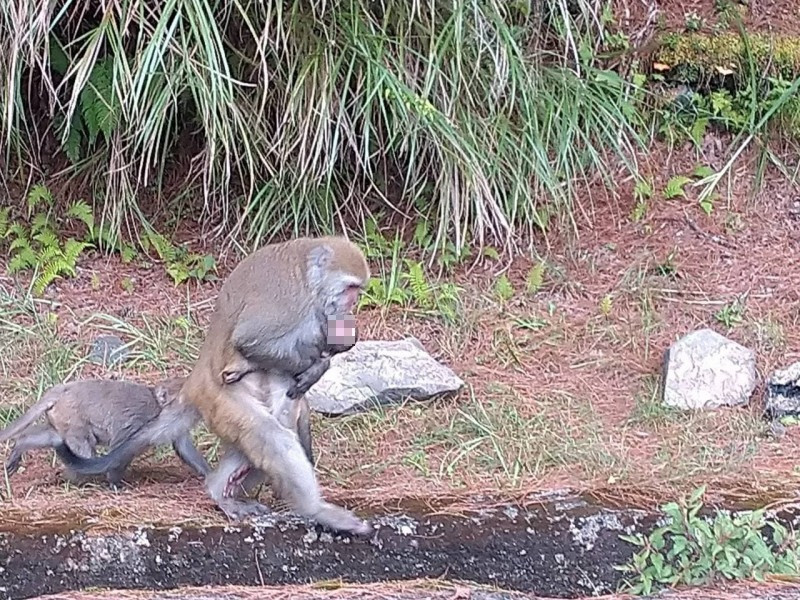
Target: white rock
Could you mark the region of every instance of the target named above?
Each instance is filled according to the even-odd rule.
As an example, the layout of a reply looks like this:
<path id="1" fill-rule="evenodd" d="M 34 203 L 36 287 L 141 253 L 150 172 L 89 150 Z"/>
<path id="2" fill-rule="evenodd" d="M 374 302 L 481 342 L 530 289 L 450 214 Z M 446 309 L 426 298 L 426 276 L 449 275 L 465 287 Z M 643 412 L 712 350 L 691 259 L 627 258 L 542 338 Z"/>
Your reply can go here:
<path id="1" fill-rule="evenodd" d="M 420 342 L 413 337 L 398 341 L 361 341 L 348 351 L 334 356 L 329 369 L 305 396 L 311 408 L 323 414 L 351 414 L 368 409 L 376 404 L 396 403 L 406 399 L 425 400 L 459 391 L 465 383 L 451 369 L 438 362 L 426 352 Z"/>
<path id="2" fill-rule="evenodd" d="M 724 406 L 737 406 L 747 404 L 757 384 L 755 356 L 752 351 L 708 328 L 690 333 L 674 343 L 665 354 L 664 367 L 663 401 L 666 405 L 686 410 L 712 409 Z"/>

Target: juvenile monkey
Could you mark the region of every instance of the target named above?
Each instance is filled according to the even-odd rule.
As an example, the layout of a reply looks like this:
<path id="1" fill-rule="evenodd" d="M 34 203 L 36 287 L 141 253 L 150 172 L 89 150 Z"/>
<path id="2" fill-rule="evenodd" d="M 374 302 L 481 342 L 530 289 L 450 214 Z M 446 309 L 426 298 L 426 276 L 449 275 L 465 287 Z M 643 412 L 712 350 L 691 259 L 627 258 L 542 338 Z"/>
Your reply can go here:
<path id="1" fill-rule="evenodd" d="M 351 314 L 370 273 L 365 259 L 358 247 L 341 237 L 305 238 L 264 246 L 240 262 L 222 286 L 200 355 L 183 389 L 187 399 L 196 405 L 208 427 L 222 439 L 226 450 L 216 469 L 207 478 L 207 491 L 232 520 L 268 511 L 260 503 L 233 498 L 240 483 L 254 481 L 262 474 L 268 475 L 274 487 L 296 512 L 333 529 L 368 535 L 372 528 L 345 508 L 323 501 L 311 462 L 306 457 L 295 432 L 281 423 L 280 415 L 290 412 L 293 402 L 320 378 L 329 364 L 328 319 Z M 247 476 L 254 469 L 261 472 Z"/>
<path id="2" fill-rule="evenodd" d="M 200 417 L 192 405 L 183 405 L 177 397 L 185 378 L 174 378 L 164 381 L 153 387 L 132 382 L 105 380 L 85 380 L 56 385 L 46 392 L 41 399 L 14 423 L 0 433 L 0 441 L 15 438 L 15 445 L 6 464 L 7 472 L 11 475 L 18 469 L 23 454 L 30 449 L 53 447 L 64 461 L 63 453 L 78 460 L 94 457 L 98 443 L 113 449 L 143 435 L 154 437 L 155 433 L 163 428 L 163 423 L 182 420 L 187 426 L 165 441 L 171 442 L 178 456 L 200 475 L 205 476 L 211 468 L 193 444 L 189 432 Z M 107 472 L 109 482 L 117 484 L 124 472 L 124 466 L 120 472 Z M 74 473 L 69 461 L 65 460 L 68 476 L 73 477 Z M 33 425 L 42 415 L 47 423 Z"/>

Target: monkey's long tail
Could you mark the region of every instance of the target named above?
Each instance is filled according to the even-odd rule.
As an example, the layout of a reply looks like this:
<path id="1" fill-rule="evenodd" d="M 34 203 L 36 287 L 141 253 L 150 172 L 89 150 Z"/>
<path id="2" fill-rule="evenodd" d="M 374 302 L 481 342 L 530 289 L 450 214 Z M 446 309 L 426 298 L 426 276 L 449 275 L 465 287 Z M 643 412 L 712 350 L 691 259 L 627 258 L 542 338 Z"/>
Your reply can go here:
<path id="1" fill-rule="evenodd" d="M 134 459 L 143 448 L 138 436 L 134 435 L 124 442 L 113 448 L 106 454 L 102 456 L 87 458 L 78 456 L 63 442 L 54 447 L 59 458 L 69 467 L 76 472 L 85 475 L 100 475 L 112 470 L 121 474 Z"/>
<path id="2" fill-rule="evenodd" d="M 0 431 L 0 442 L 6 441 L 17 435 L 20 431 L 33 423 L 54 405 L 56 399 L 46 393 L 40 400 L 33 405 L 21 416 L 13 423 L 6 428 Z"/>

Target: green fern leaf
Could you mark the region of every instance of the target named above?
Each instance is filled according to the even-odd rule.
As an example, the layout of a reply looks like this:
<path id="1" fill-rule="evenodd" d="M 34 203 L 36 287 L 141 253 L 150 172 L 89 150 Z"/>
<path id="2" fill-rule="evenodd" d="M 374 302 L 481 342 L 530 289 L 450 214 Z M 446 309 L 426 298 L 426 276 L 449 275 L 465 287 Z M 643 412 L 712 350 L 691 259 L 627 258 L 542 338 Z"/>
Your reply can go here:
<path id="1" fill-rule="evenodd" d="M 9 215 L 10 209 L 7 207 L 3 207 L 5 208 L 0 209 L 0 238 L 5 238 L 9 230 Z"/>
<path id="2" fill-rule="evenodd" d="M 90 235 L 91 236 L 94 229 L 94 216 L 91 207 L 83 200 L 78 200 L 72 204 L 67 212 L 67 217 L 79 220 L 86 225 Z"/>
<path id="3" fill-rule="evenodd" d="M 417 223 L 413 236 L 413 241 L 416 246 L 422 249 L 427 249 L 431 243 L 431 236 L 429 233 L 429 228 L 428 221 L 421 221 Z"/>
<path id="4" fill-rule="evenodd" d="M 413 302 L 422 308 L 430 308 L 432 305 L 432 294 L 430 286 L 427 282 L 422 264 L 414 261 L 406 260 L 407 267 L 408 271 L 404 275 L 410 289 Z"/>
<path id="5" fill-rule="evenodd" d="M 39 204 L 45 204 L 46 206 L 51 207 L 53 203 L 53 198 L 49 188 L 41 184 L 37 184 L 33 186 L 28 194 L 26 203 L 28 210 L 28 214 L 31 214 Z"/>
<path id="6" fill-rule="evenodd" d="M 161 260 L 168 263 L 175 261 L 178 251 L 163 235 L 155 232 L 149 232 L 147 238 Z"/>
<path id="7" fill-rule="evenodd" d="M 544 263 L 540 262 L 532 267 L 529 273 L 526 281 L 528 293 L 533 295 L 537 293 L 543 284 L 545 269 Z"/>
<path id="8" fill-rule="evenodd" d="M 9 261 L 7 267 L 8 272 L 11 274 L 31 268 L 32 268 L 36 261 L 35 255 L 30 250 L 23 250 L 12 257 Z"/>
<path id="9" fill-rule="evenodd" d="M 18 237 L 13 240 L 9 246 L 9 251 L 11 252 L 15 250 L 22 249 L 26 249 L 32 251 L 29 240 L 25 237 Z"/>
<path id="10" fill-rule="evenodd" d="M 113 88 L 113 63 L 111 58 L 106 57 L 98 61 L 94 66 L 85 87 L 81 93 L 81 106 L 82 114 L 88 130 L 90 144 L 94 143 L 98 134 L 102 133 L 107 142 L 116 124 L 117 118 L 117 103 Z"/>
<path id="11" fill-rule="evenodd" d="M 18 222 L 16 222 L 11 225 L 6 233 L 5 238 L 12 237 L 19 239 L 27 239 L 28 234 L 27 230 L 24 225 Z"/>
<path id="12" fill-rule="evenodd" d="M 74 269 L 78 259 L 84 250 L 92 246 L 91 244 L 70 238 L 65 243 L 63 253 L 64 261 L 69 265 L 70 271 L 74 273 Z"/>
<path id="13" fill-rule="evenodd" d="M 132 246 L 126 243 L 122 248 L 120 252 L 121 258 L 124 263 L 130 263 L 138 254 L 136 249 Z"/>
<path id="14" fill-rule="evenodd" d="M 61 248 L 57 245 L 46 246 L 42 248 L 38 255 L 37 260 L 38 265 L 43 268 L 54 263 L 56 261 L 63 260 L 63 254 Z"/>
<path id="15" fill-rule="evenodd" d="M 50 231 L 55 235 L 49 216 L 45 213 L 37 213 L 31 221 L 31 233 L 34 235 Z"/>
<path id="16" fill-rule="evenodd" d="M 495 283 L 494 290 L 496 295 L 501 302 L 506 302 L 512 298 L 514 294 L 513 285 L 504 273 Z"/>
<path id="17" fill-rule="evenodd" d="M 671 178 L 667 183 L 664 192 L 664 198 L 669 199 L 681 196 L 685 196 L 684 187 L 687 183 L 691 182 L 691 178 L 681 175 Z"/>
<path id="18" fill-rule="evenodd" d="M 173 263 L 166 266 L 166 271 L 170 276 L 176 286 L 182 283 L 188 279 L 190 275 L 185 265 L 181 263 Z"/>
<path id="19" fill-rule="evenodd" d="M 47 287 L 55 280 L 60 278 L 59 271 L 59 266 L 57 262 L 46 266 L 42 271 L 41 275 L 37 278 L 33 285 L 33 291 L 35 295 L 41 295 Z"/>
<path id="20" fill-rule="evenodd" d="M 45 249 L 54 247 L 58 249 L 59 243 L 58 237 L 51 229 L 46 229 L 41 232 L 34 235 L 33 238 L 36 241 Z"/>

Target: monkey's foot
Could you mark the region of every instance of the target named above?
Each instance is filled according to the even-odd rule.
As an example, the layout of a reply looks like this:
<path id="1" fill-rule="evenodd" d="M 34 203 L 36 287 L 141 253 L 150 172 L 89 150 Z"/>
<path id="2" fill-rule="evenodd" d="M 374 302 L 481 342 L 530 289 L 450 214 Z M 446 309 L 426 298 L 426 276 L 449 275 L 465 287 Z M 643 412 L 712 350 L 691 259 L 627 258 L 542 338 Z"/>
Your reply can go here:
<path id="1" fill-rule="evenodd" d="M 258 502 L 250 500 L 242 500 L 226 498 L 221 500 L 217 503 L 218 507 L 223 511 L 230 520 L 237 521 L 249 517 L 271 514 L 271 510 L 266 506 Z"/>
<path id="2" fill-rule="evenodd" d="M 368 536 L 372 534 L 373 530 L 372 526 L 368 523 L 360 519 L 350 511 L 344 508 L 334 504 L 322 501 L 320 509 L 311 517 L 323 525 L 337 531 L 343 531 L 362 536 Z"/>
<path id="3" fill-rule="evenodd" d="M 227 385 L 238 382 L 240 380 L 251 371 L 237 370 L 225 370 L 221 372 L 221 379 L 223 383 Z"/>

